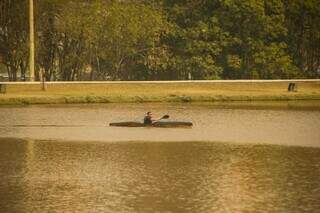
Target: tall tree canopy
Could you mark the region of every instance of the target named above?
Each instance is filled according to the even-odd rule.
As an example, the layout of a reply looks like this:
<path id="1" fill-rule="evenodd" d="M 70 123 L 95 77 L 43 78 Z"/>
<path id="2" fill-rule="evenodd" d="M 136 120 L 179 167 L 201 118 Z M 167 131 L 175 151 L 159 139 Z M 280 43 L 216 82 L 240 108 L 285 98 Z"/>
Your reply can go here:
<path id="1" fill-rule="evenodd" d="M 320 5 L 317 0 L 302 1 L 298 0 L 162 0 L 155 1 L 138 0 L 35 0 L 36 38 L 36 77 L 39 78 L 39 70 L 44 69 L 47 80 L 138 80 L 203 79 L 270 79 L 293 78 L 320 78 Z M 0 66 L 5 68 L 10 80 L 14 81 L 28 74 L 28 0 L 0 0 Z"/>

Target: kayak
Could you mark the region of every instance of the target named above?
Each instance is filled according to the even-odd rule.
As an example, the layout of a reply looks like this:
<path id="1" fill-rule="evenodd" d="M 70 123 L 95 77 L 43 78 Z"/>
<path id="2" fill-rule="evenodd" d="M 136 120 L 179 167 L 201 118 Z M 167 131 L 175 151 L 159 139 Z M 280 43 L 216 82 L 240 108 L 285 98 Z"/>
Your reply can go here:
<path id="1" fill-rule="evenodd" d="M 117 122 L 108 124 L 111 126 L 122 127 L 165 127 L 169 128 L 184 127 L 190 127 L 193 125 L 192 122 L 174 121 L 158 121 L 151 124 L 145 124 L 141 122 L 128 121 L 130 122 Z"/>

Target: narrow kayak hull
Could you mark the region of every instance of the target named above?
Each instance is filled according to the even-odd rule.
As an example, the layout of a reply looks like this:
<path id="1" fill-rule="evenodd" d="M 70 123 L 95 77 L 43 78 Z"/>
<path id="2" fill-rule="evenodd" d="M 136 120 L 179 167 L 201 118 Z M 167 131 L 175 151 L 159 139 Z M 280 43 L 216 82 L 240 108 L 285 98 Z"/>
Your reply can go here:
<path id="1" fill-rule="evenodd" d="M 151 124 L 146 124 L 139 122 L 135 122 L 132 121 L 128 122 L 117 122 L 108 124 L 111 126 L 124 127 L 165 127 L 169 128 L 182 127 L 190 127 L 193 125 L 192 122 L 171 121 L 163 121 L 155 122 Z"/>

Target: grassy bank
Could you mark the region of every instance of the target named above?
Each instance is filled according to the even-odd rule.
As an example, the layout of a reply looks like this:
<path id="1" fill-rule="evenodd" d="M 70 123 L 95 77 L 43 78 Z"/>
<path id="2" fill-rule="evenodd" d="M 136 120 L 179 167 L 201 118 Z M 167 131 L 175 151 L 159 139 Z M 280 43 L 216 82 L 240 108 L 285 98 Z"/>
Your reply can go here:
<path id="1" fill-rule="evenodd" d="M 6 85 L 6 94 L 0 94 L 0 105 L 15 104 L 53 104 L 76 103 L 111 103 L 124 102 L 128 103 L 143 102 L 208 102 L 231 101 L 260 101 L 313 100 L 320 100 L 320 81 L 302 82 L 296 82 L 298 88 L 298 92 L 287 92 L 288 82 L 216 82 L 198 82 L 166 83 L 72 83 L 53 83 L 47 84 L 47 91 L 41 91 L 41 87 L 39 83 L 31 84 L 10 84 Z"/>

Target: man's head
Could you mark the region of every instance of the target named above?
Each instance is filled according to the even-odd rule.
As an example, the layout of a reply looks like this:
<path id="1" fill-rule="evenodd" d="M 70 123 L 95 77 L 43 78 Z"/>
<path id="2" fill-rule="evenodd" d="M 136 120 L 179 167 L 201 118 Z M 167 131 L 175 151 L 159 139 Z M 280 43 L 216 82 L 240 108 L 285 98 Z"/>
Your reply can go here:
<path id="1" fill-rule="evenodd" d="M 151 116 L 152 114 L 152 112 L 148 111 L 147 114 L 147 116 Z"/>

